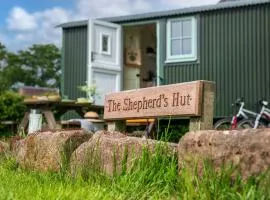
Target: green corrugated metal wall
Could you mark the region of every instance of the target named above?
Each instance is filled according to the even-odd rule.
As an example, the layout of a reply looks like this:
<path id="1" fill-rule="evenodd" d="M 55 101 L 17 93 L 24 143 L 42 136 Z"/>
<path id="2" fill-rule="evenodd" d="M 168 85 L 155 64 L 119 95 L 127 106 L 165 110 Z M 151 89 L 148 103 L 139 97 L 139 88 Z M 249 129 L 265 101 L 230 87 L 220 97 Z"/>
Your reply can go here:
<path id="1" fill-rule="evenodd" d="M 244 97 L 247 103 L 247 107 L 255 109 L 255 104 L 259 99 L 264 97 L 270 100 L 270 24 L 270 6 L 268 4 L 246 7 L 207 12 L 196 14 L 198 17 L 198 61 L 193 63 L 171 64 L 165 65 L 163 69 L 164 73 L 164 80 L 165 84 L 177 83 L 198 80 L 210 80 L 216 82 L 216 97 L 215 116 L 226 116 L 232 114 L 231 104 L 237 97 Z M 68 95 L 69 98 L 73 99 L 85 95 L 77 89 L 77 86 L 83 84 L 86 79 L 87 39 L 87 26 L 78 26 L 80 27 L 63 28 L 63 67 L 63 94 Z M 165 19 L 160 20 L 162 47 L 161 53 L 165 53 L 165 44 L 163 44 L 166 38 L 165 30 L 166 26 Z M 161 55 L 161 63 L 164 63 L 165 55 Z"/>
<path id="2" fill-rule="evenodd" d="M 198 19 L 199 59 L 196 63 L 182 64 L 175 64 L 164 66 L 164 76 L 166 84 L 185 82 L 195 80 L 210 80 L 216 82 L 216 99 L 215 116 L 225 116 L 231 114 L 231 104 L 237 97 L 244 97 L 248 108 L 256 109 L 255 104 L 259 99 L 264 97 L 270 100 L 270 8 L 269 3 L 268 5 L 255 6 L 247 8 L 235 9 L 219 11 L 200 13 Z"/>
<path id="3" fill-rule="evenodd" d="M 71 99 L 75 99 L 81 96 L 86 96 L 82 92 L 78 90 L 78 86 L 84 84 L 87 79 L 87 26 L 80 26 L 82 27 L 68 28 L 63 29 L 63 35 L 64 39 L 63 44 L 63 55 L 64 59 L 63 68 L 63 89 L 62 94 L 67 95 Z"/>
<path id="4" fill-rule="evenodd" d="M 63 73 L 62 80 L 62 95 L 66 95 L 70 99 L 75 99 L 79 97 L 85 96 L 85 94 L 78 90 L 78 86 L 84 84 L 87 79 L 87 27 L 85 26 L 78 27 L 68 28 L 63 29 L 63 48 L 62 57 L 63 55 L 62 64 L 62 69 Z M 80 118 L 80 116 L 74 111 L 68 111 L 61 119 Z"/>

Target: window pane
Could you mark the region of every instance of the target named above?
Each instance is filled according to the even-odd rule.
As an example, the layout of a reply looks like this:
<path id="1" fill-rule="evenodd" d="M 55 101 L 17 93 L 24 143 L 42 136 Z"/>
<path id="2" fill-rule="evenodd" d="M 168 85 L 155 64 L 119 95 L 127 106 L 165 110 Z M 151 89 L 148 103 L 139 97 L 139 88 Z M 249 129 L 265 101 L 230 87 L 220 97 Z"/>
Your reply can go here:
<path id="1" fill-rule="evenodd" d="M 107 35 L 102 35 L 102 52 L 108 52 L 108 44 L 109 36 Z"/>
<path id="2" fill-rule="evenodd" d="M 182 42 L 182 53 L 183 55 L 188 54 L 192 54 L 192 40 L 190 39 L 183 39 Z"/>
<path id="3" fill-rule="evenodd" d="M 172 56 L 177 55 L 181 55 L 181 51 L 182 53 L 181 48 L 181 40 L 179 39 L 174 39 L 176 40 L 171 40 L 171 54 Z"/>
<path id="4" fill-rule="evenodd" d="M 171 37 L 173 38 L 182 36 L 181 35 L 181 21 L 172 21 L 171 24 Z"/>
<path id="5" fill-rule="evenodd" d="M 186 20 L 182 22 L 182 36 L 185 37 L 191 37 L 191 30 L 192 32 L 191 27 L 191 20 Z"/>

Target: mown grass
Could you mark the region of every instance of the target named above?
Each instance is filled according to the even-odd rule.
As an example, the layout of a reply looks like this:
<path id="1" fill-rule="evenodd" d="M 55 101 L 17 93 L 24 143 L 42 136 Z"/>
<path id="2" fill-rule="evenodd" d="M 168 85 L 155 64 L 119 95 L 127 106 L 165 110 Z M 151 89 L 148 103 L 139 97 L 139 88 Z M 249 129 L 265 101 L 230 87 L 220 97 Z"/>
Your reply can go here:
<path id="1" fill-rule="evenodd" d="M 86 175 L 85 172 L 76 178 L 71 176 L 68 171 L 61 171 L 61 173 L 42 173 L 24 170 L 19 167 L 11 156 L 2 156 L 0 163 L 0 199 L 83 199 L 179 199 L 198 199 L 202 200 L 217 199 L 226 199 L 230 200 L 237 199 L 241 200 L 244 199 L 270 199 L 270 181 L 269 174 L 262 175 L 245 181 L 239 176 L 235 176 L 232 180 L 232 175 L 235 169 L 231 167 L 224 168 L 220 173 L 216 173 L 211 166 L 206 162 L 203 175 L 199 176 L 194 176 L 194 169 L 183 169 L 179 175 L 176 156 L 167 156 L 161 148 L 158 148 L 155 153 L 151 153 L 144 151 L 143 155 L 129 171 L 124 170 L 122 174 L 110 177 L 94 170 L 88 170 Z"/>

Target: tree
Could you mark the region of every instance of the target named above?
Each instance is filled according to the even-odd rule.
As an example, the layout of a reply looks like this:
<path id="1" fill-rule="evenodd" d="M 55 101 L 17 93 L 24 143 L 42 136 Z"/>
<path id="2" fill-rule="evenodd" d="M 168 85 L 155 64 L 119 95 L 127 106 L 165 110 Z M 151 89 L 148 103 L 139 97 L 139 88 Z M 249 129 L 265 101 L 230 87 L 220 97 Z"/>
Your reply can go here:
<path id="1" fill-rule="evenodd" d="M 2 63 L 6 61 L 5 60 L 7 53 L 6 47 L 0 42 L 0 71 L 2 68 L 4 63 Z"/>
<path id="2" fill-rule="evenodd" d="M 0 89 L 3 90 L 13 88 L 21 84 L 29 86 L 52 87 L 60 88 L 60 76 L 61 72 L 60 57 L 60 51 L 55 45 L 51 44 L 47 44 L 45 45 L 34 45 L 25 50 L 22 50 L 17 53 L 7 52 L 5 48 L 0 46 L 0 62 L 6 64 L 3 66 L 0 65 Z"/>
<path id="3" fill-rule="evenodd" d="M 5 46 L 0 42 L 0 92 L 5 90 L 7 86 L 7 81 L 3 72 L 4 69 L 7 65 L 7 51 Z"/>
<path id="4" fill-rule="evenodd" d="M 47 87 L 60 87 L 60 76 L 61 72 L 60 57 L 60 51 L 55 45 L 49 44 L 47 45 L 34 45 L 26 50 L 19 52 L 19 56 L 21 60 L 22 66 L 25 72 L 24 83 L 27 85 Z"/>

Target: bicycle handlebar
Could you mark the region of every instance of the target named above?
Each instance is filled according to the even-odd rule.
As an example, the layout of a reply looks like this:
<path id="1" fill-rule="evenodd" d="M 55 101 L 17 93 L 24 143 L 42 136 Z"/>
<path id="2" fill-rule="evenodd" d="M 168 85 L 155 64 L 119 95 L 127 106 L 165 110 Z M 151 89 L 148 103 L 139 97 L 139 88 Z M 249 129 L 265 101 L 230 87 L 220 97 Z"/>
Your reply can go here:
<path id="1" fill-rule="evenodd" d="M 244 104 L 244 98 L 242 97 L 240 98 L 238 98 L 232 105 L 232 106 L 237 105 L 235 106 L 240 106 L 243 102 Z"/>
<path id="2" fill-rule="evenodd" d="M 239 98 L 232 104 L 232 108 L 234 106 L 241 106 L 244 102 L 244 98 L 242 97 L 240 98 Z M 264 99 L 261 99 L 259 102 L 259 103 L 261 106 L 265 106 L 268 107 L 269 106 L 269 102 Z"/>
<path id="3" fill-rule="evenodd" d="M 266 106 L 267 107 L 269 103 L 269 102 L 263 99 L 259 101 L 260 105 L 262 106 Z"/>

